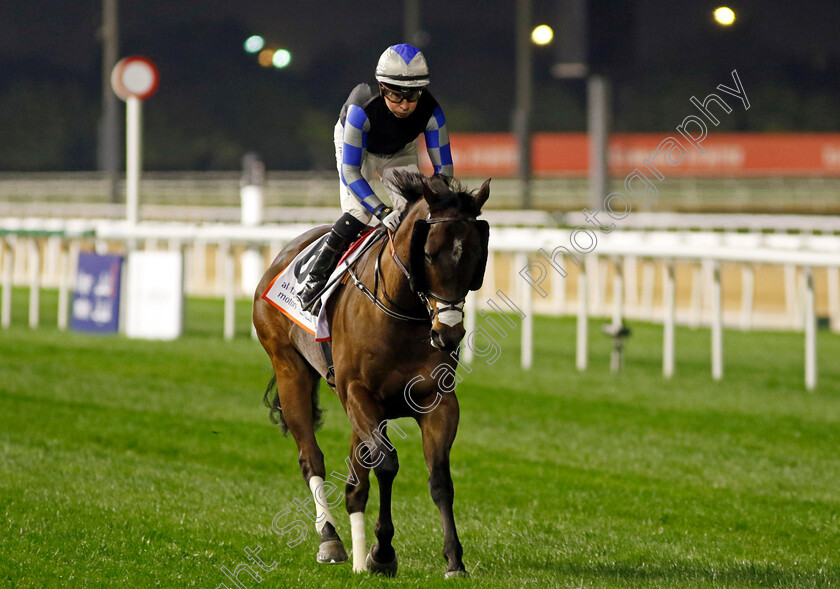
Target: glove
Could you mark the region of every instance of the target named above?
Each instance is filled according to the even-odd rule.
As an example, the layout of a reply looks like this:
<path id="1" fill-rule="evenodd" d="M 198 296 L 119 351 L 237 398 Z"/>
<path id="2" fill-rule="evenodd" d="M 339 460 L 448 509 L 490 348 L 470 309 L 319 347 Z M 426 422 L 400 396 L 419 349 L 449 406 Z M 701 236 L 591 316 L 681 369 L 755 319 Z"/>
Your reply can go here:
<path id="1" fill-rule="evenodd" d="M 385 227 L 395 232 L 398 226 L 399 226 L 401 211 L 393 209 L 383 204 L 378 207 L 374 212 L 375 215 Z"/>

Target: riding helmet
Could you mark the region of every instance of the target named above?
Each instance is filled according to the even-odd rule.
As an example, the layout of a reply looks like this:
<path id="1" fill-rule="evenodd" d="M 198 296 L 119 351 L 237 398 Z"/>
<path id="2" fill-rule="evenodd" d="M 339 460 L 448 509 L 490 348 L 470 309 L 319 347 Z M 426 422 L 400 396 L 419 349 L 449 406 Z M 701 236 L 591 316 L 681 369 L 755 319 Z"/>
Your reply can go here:
<path id="1" fill-rule="evenodd" d="M 383 52 L 379 59 L 376 69 L 375 76 L 378 81 L 392 86 L 416 88 L 425 86 L 429 84 L 429 71 L 427 63 L 421 51 L 415 47 L 407 44 L 397 44 L 390 47 Z"/>

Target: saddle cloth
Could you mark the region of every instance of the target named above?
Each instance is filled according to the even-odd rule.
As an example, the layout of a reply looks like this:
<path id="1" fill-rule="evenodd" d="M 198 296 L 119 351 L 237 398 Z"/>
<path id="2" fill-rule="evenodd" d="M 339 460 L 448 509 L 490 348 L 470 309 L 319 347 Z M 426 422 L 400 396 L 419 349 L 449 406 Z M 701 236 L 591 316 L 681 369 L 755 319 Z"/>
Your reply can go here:
<path id="1" fill-rule="evenodd" d="M 315 336 L 316 341 L 330 341 L 329 325 L 326 315 L 327 301 L 340 282 L 340 278 L 359 256 L 365 246 L 377 233 L 371 228 L 353 243 L 341 259 L 328 280 L 329 286 L 321 297 L 322 306 L 317 317 L 301 309 L 296 293 L 300 291 L 305 283 L 315 259 L 315 255 L 320 249 L 328 234 L 318 239 L 302 250 L 271 282 L 261 297 L 306 331 Z"/>

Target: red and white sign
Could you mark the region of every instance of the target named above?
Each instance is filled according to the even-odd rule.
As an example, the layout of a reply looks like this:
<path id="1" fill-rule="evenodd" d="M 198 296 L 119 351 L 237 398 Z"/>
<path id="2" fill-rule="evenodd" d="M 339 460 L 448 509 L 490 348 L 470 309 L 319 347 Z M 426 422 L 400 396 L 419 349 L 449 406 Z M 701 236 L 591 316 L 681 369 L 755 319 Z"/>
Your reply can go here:
<path id="1" fill-rule="evenodd" d="M 147 58 L 140 56 L 129 56 L 119 61 L 112 71 L 111 82 L 112 87 L 117 96 L 123 100 L 127 100 L 132 97 L 141 100 L 145 100 L 155 93 L 158 87 L 159 78 L 156 66 Z"/>
<path id="2" fill-rule="evenodd" d="M 645 161 L 653 162 L 665 176 L 723 176 L 738 177 L 761 176 L 840 176 L 840 133 L 716 133 L 712 127 L 702 143 L 702 154 L 674 130 L 661 133 L 617 133 L 610 136 L 609 168 L 612 174 L 623 178 L 635 168 L 644 169 Z M 516 177 L 518 158 L 516 137 L 509 133 L 451 133 L 450 138 L 455 171 L 458 176 L 489 176 Z M 589 144 L 586 133 L 535 133 L 532 142 L 532 163 L 534 175 L 540 177 L 585 176 L 588 172 Z M 672 137 L 681 144 L 685 157 L 669 165 L 663 162 L 662 156 L 650 158 L 664 139 Z M 433 168 L 422 150 L 421 167 L 428 174 Z"/>

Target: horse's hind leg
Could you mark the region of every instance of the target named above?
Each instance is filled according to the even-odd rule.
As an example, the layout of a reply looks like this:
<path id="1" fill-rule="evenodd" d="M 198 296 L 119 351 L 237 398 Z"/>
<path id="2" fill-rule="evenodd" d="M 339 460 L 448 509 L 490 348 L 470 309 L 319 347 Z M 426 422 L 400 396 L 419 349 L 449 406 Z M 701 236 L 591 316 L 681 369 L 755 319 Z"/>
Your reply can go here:
<path id="1" fill-rule="evenodd" d="M 457 534 L 453 511 L 454 489 L 450 471 L 450 450 L 456 434 L 459 417 L 459 408 L 457 399 L 452 392 L 441 397 L 441 401 L 435 409 L 418 417 L 418 421 L 421 428 L 425 460 L 430 475 L 429 480 L 430 494 L 440 513 L 444 540 L 443 555 L 448 564 L 446 579 L 457 576 L 468 576 L 462 561 L 463 550 Z"/>
<path id="2" fill-rule="evenodd" d="M 319 381 L 318 375 L 291 346 L 276 345 L 271 347 L 269 353 L 277 378 L 279 402 L 283 413 L 283 418 L 299 449 L 299 463 L 303 477 L 314 498 L 315 528 L 320 535 L 320 544 L 317 560 L 323 563 L 341 563 L 348 559 L 342 542 L 336 531 L 336 522 L 330 510 L 329 498 L 325 496 L 324 481 L 326 474 L 323 454 L 315 439 L 314 428 L 312 391 Z M 309 501 L 302 505 L 309 510 Z"/>

